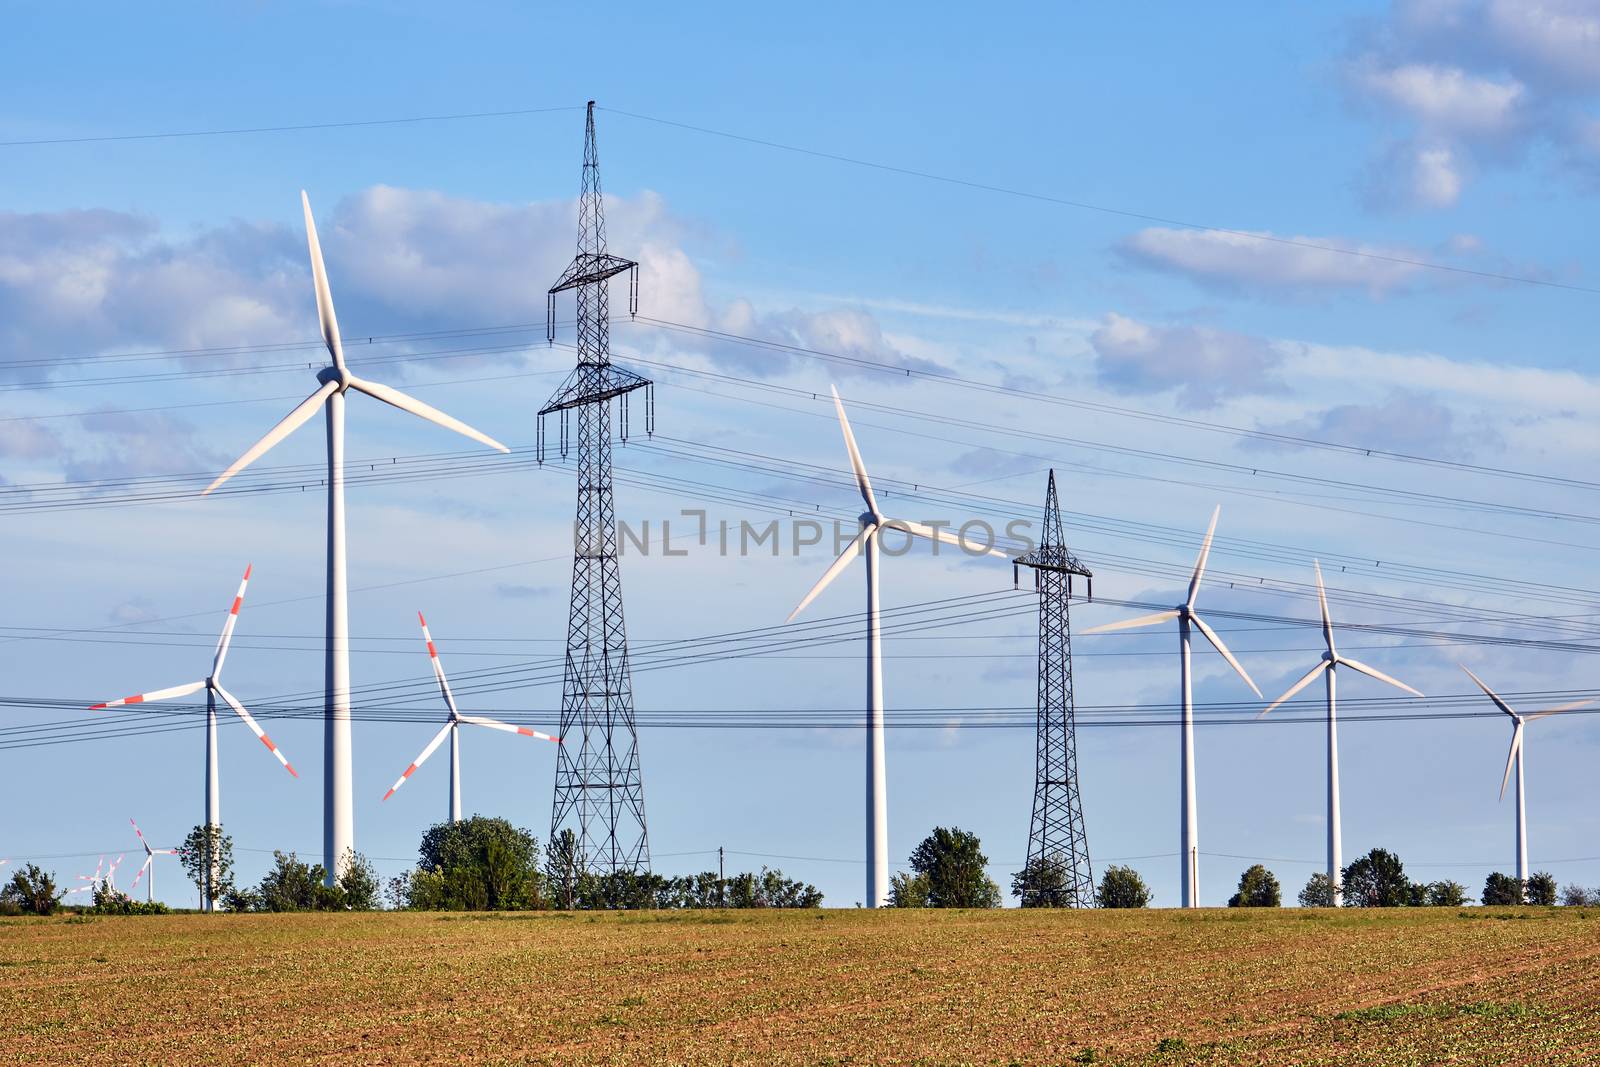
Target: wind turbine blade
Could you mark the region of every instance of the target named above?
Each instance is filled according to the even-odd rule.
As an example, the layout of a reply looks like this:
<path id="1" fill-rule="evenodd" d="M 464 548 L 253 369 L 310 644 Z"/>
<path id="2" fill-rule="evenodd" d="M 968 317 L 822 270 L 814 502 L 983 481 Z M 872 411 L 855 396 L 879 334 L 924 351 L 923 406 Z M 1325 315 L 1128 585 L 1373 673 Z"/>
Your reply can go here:
<path id="1" fill-rule="evenodd" d="M 1258 718 L 1263 717 L 1280 705 L 1287 701 L 1315 680 L 1326 670 L 1331 666 L 1326 660 L 1320 662 L 1310 671 L 1295 683 L 1281 696 L 1259 714 Z"/>
<path id="2" fill-rule="evenodd" d="M 142 694 L 138 694 L 91 706 L 88 710 L 98 710 L 121 706 L 176 698 L 189 695 L 205 687 L 205 680 Z"/>
<path id="3" fill-rule="evenodd" d="M 1533 720 L 1585 707 L 1593 703 L 1593 699 L 1586 699 L 1546 709 L 1524 716 L 1524 720 Z"/>
<path id="4" fill-rule="evenodd" d="M 1500 798 L 1503 802 L 1505 793 L 1514 764 L 1522 744 L 1523 732 L 1523 722 L 1518 719 L 1514 728 L 1513 738 L 1508 753 L 1508 758 L 1500 792 Z"/>
<path id="5" fill-rule="evenodd" d="M 855 557 L 859 555 L 867 538 L 871 537 L 878 527 L 872 526 L 857 534 L 809 591 L 785 621 L 790 622 L 802 612 L 838 574 L 842 572 Z"/>
<path id="6" fill-rule="evenodd" d="M 318 236 L 307 194 L 302 189 L 302 202 L 315 288 L 319 321 L 324 340 L 335 366 L 342 371 L 345 367 L 342 351 L 342 344 Z"/>
<path id="7" fill-rule="evenodd" d="M 328 396 L 339 388 L 337 380 L 324 383 L 312 394 L 298 405 L 262 438 L 253 445 L 209 485 L 201 495 L 208 495 L 237 473 L 269 450 L 312 417 Z"/>
<path id="8" fill-rule="evenodd" d="M 139 839 L 141 845 L 148 855 L 153 855 L 154 851 L 148 844 L 141 831 L 134 820 L 130 816 L 130 823 Z"/>
<path id="9" fill-rule="evenodd" d="M 523 726 L 519 726 L 480 716 L 462 715 L 460 721 L 493 729 L 560 743 L 562 739 Z"/>
<path id="10" fill-rule="evenodd" d="M 1198 590 L 1204 573 L 1212 543 L 1216 526 L 1220 515 L 1220 505 L 1217 505 L 1214 509 L 1195 567 L 1189 586 L 1188 594 L 1185 604 L 1191 609 L 1194 605 Z"/>
<path id="11" fill-rule="evenodd" d="M 1180 612 L 1176 609 L 1165 611 L 1104 624 L 1079 631 L 1080 635 L 1104 633 L 1153 625 L 1179 618 Z"/>
<path id="12" fill-rule="evenodd" d="M 352 376 L 349 381 L 350 387 L 398 408 L 477 441 L 502 453 L 509 453 L 509 448 L 483 433 L 423 402 L 388 386 Z"/>
<path id="13" fill-rule="evenodd" d="M 241 703 L 219 684 L 215 684 L 215 690 L 238 715 L 258 738 L 273 754 L 292 776 L 298 778 L 298 774 L 283 754 L 264 732 L 257 722 L 246 710 Z"/>
<path id="14" fill-rule="evenodd" d="M 136 890 L 138 885 L 145 873 L 153 862 L 153 855 L 148 855 L 142 866 L 140 867 L 130 885 L 130 893 Z"/>
<path id="15" fill-rule="evenodd" d="M 426 760 L 441 744 L 455 725 L 454 721 L 447 721 L 419 755 L 406 769 L 382 799 L 385 801 L 399 789 L 404 783 Z"/>
<path id="16" fill-rule="evenodd" d="M 1475 674 L 1462 664 L 1458 664 L 1498 708 L 1515 720 L 1519 718 L 1516 712 L 1496 694 Z"/>
<path id="17" fill-rule="evenodd" d="M 1325 592 L 1325 588 L 1319 561 L 1314 560 L 1314 568 L 1317 585 L 1317 590 L 1322 619 L 1322 625 L 1326 646 L 1330 655 L 1336 656 L 1330 613 Z"/>
<path id="18" fill-rule="evenodd" d="M 1339 657 L 1337 661 L 1339 665 L 1346 666 L 1371 677 L 1408 692 L 1417 697 L 1423 697 L 1424 694 L 1412 687 L 1370 666 L 1358 661 L 1344 657 Z"/>
<path id="19" fill-rule="evenodd" d="M 434 644 L 423 614 L 419 610 L 418 615 L 426 645 L 430 656 L 430 662 L 442 695 L 452 718 L 460 717 Z"/>
<path id="20" fill-rule="evenodd" d="M 1190 619 L 1213 646 L 1227 661 L 1254 692 L 1259 697 L 1263 697 L 1259 689 L 1237 659 L 1225 645 L 1219 636 L 1199 616 L 1191 614 Z"/>
<path id="21" fill-rule="evenodd" d="M 219 678 L 223 664 L 247 587 L 253 564 L 248 564 L 232 604 L 215 652 L 211 677 L 215 679 Z"/>
<path id="22" fill-rule="evenodd" d="M 955 531 L 933 527 L 909 520 L 890 519 L 882 524 L 890 528 L 898 528 L 926 539 L 952 545 L 967 550 L 968 546 Z M 1010 559 L 1012 555 L 992 545 L 984 549 L 984 554 Z"/>
<path id="23" fill-rule="evenodd" d="M 867 509 L 875 516 L 880 515 L 867 472 L 836 387 L 829 385 L 832 396 L 858 486 Z"/>

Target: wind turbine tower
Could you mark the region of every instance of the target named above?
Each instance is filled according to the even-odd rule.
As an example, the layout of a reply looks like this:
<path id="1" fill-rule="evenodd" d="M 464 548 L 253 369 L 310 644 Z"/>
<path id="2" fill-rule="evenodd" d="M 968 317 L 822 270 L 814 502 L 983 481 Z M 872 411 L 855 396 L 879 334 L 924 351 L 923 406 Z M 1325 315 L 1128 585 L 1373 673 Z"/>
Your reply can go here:
<path id="1" fill-rule="evenodd" d="M 1073 574 L 1084 577 L 1092 597 L 1092 573 L 1068 550 L 1064 540 L 1053 468 L 1049 474 L 1042 532 L 1038 548 L 1014 560 L 1014 567 L 1031 567 L 1039 598 L 1038 697 L 1036 740 L 1036 780 L 1022 902 L 1024 906 L 1093 907 L 1095 888 L 1086 837 L 1077 769 L 1069 614 Z"/>
<path id="2" fill-rule="evenodd" d="M 556 294 L 575 289 L 578 365 L 539 413 L 538 448 L 543 461 L 545 416 L 560 413 L 560 455 L 569 455 L 570 412 L 576 412 L 578 461 L 574 554 L 559 736 L 567 742 L 558 747 L 550 839 L 574 822 L 586 867 L 596 871 L 647 870 L 650 860 L 622 599 L 613 496 L 611 400 L 621 399 L 620 438 L 627 440 L 629 393 L 645 389 L 646 433 L 653 432 L 653 383 L 611 363 L 609 349 L 609 281 L 615 276 L 629 271 L 630 314 L 637 311 L 637 263 L 607 253 L 592 102 L 588 102 L 576 257 L 548 292 L 547 331 L 553 343 Z"/>

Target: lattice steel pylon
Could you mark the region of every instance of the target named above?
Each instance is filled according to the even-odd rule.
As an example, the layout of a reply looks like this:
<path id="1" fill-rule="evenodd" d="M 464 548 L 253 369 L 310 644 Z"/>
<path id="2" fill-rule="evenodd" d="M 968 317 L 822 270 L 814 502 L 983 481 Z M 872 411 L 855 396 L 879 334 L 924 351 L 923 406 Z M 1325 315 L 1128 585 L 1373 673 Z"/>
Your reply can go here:
<path id="1" fill-rule="evenodd" d="M 565 660 L 561 722 L 551 822 L 551 841 L 565 826 L 577 830 L 583 865 L 594 871 L 648 870 L 650 859 L 619 570 L 613 496 L 611 400 L 620 399 L 619 439 L 628 438 L 628 393 L 645 389 L 647 433 L 654 431 L 653 383 L 609 362 L 609 281 L 616 275 L 629 271 L 630 314 L 637 311 L 637 262 L 607 254 L 592 101 L 588 103 L 576 258 L 547 293 L 547 335 L 553 344 L 556 294 L 575 289 L 578 365 L 538 415 L 538 456 L 544 461 L 544 416 L 559 412 L 561 457 L 569 455 L 569 413 L 576 411 L 578 460 L 573 572 Z"/>
<path id="2" fill-rule="evenodd" d="M 1092 573 L 1068 550 L 1064 541 L 1053 469 L 1049 475 L 1040 546 L 1014 560 L 1014 571 L 1025 565 L 1032 569 L 1039 598 L 1038 691 L 1036 750 L 1036 782 L 1021 902 L 1025 906 L 1093 907 L 1095 891 L 1082 810 L 1076 752 L 1069 613 L 1073 575 L 1084 576 L 1092 599 Z"/>

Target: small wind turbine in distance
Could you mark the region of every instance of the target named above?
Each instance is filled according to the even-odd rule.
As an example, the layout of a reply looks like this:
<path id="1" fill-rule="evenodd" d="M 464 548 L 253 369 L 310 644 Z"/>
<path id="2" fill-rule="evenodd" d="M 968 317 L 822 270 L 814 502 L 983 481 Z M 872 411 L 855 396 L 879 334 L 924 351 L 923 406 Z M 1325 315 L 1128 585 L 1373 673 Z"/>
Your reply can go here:
<path id="1" fill-rule="evenodd" d="M 1177 620 L 1180 640 L 1180 673 L 1182 704 L 1180 822 L 1182 907 L 1198 908 L 1198 844 L 1193 719 L 1191 646 L 1191 626 L 1198 629 L 1259 698 L 1262 694 L 1250 676 L 1212 628 L 1195 611 L 1195 605 L 1220 513 L 1220 504 L 1213 512 L 1189 585 L 1186 600 L 1173 609 L 1093 627 L 1082 631 L 1085 635 L 1144 627 Z"/>
<path id="2" fill-rule="evenodd" d="M 220 788 L 217 731 L 217 698 L 222 698 L 293 777 L 299 776 L 286 757 L 245 708 L 219 681 L 253 567 L 248 565 L 236 594 L 232 602 L 216 648 L 210 675 L 199 681 L 94 705 L 90 711 L 184 697 L 204 688 L 207 695 L 206 762 L 205 780 L 206 802 L 206 825 L 220 827 Z M 211 910 L 215 900 L 209 891 L 202 893 L 202 910 Z"/>
<path id="3" fill-rule="evenodd" d="M 1516 828 L 1517 876 L 1525 889 L 1529 876 L 1524 785 L 1523 750 L 1524 726 L 1526 722 L 1588 706 L 1593 700 L 1584 699 L 1533 713 L 1522 714 L 1515 711 L 1468 668 L 1460 666 L 1497 707 L 1512 719 L 1513 733 L 1500 793 L 1503 802 L 1514 764 L 1516 773 Z"/>
<path id="4" fill-rule="evenodd" d="M 560 738 L 527 728 L 506 723 L 482 716 L 464 715 L 459 713 L 423 614 L 419 610 L 418 615 L 433 671 L 448 711 L 447 722 L 382 798 L 386 802 L 433 753 L 448 735 L 451 742 L 450 801 L 450 822 L 461 822 L 459 744 L 458 727 L 464 723 L 560 743 Z"/>
<path id="5" fill-rule="evenodd" d="M 78 881 L 87 883 L 66 891 L 63 896 L 78 892 L 92 891 L 100 884 L 103 870 L 105 865 L 105 858 L 102 854 L 98 861 L 94 875 L 78 875 Z"/>
<path id="6" fill-rule="evenodd" d="M 140 880 L 148 869 L 149 877 L 147 884 L 147 900 L 153 902 L 153 890 L 155 874 L 153 865 L 156 855 L 178 855 L 179 849 L 155 849 L 150 846 L 134 820 L 130 816 L 130 822 L 146 854 L 146 859 L 140 868 L 130 886 L 130 894 L 135 891 Z"/>
<path id="7" fill-rule="evenodd" d="M 1321 675 L 1325 677 L 1327 722 L 1327 783 L 1328 801 L 1327 824 L 1327 873 L 1332 889 L 1332 904 L 1337 907 L 1342 903 L 1341 874 L 1341 818 L 1336 717 L 1336 671 L 1339 666 L 1344 666 L 1422 698 L 1421 692 L 1370 666 L 1337 653 L 1334 642 L 1331 621 L 1320 564 L 1313 560 L 1326 649 L 1318 664 L 1261 713 L 1259 717 L 1263 717 L 1298 693 Z"/>
<path id="8" fill-rule="evenodd" d="M 327 424 L 328 502 L 326 643 L 324 848 L 327 885 L 334 885 L 354 847 L 346 536 L 344 494 L 344 402 L 346 392 L 352 389 L 508 454 L 508 447 L 441 411 L 391 387 L 354 376 L 347 370 L 329 284 L 308 197 L 301 194 L 321 332 L 333 364 L 318 372 L 319 387 L 231 465 L 201 495 L 209 494 L 279 443 L 323 408 Z"/>
<path id="9" fill-rule="evenodd" d="M 866 906 L 883 907 L 888 899 L 887 817 L 879 598 L 880 531 L 886 526 L 933 541 L 969 548 L 962 538 L 950 531 L 907 520 L 886 518 L 879 509 L 862 459 L 837 390 L 830 388 L 855 478 L 866 509 L 860 516 L 860 530 L 785 621 L 793 621 L 859 554 L 866 556 L 867 704 L 866 805 Z M 1010 555 L 990 545 L 984 553 L 1010 560 Z"/>

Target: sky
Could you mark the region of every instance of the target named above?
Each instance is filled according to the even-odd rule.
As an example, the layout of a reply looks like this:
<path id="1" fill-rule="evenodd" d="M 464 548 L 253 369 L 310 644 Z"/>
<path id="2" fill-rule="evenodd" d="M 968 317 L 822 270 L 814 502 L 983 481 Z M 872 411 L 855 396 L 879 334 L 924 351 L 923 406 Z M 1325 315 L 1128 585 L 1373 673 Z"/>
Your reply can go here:
<path id="1" fill-rule="evenodd" d="M 1179 601 L 1213 507 L 1222 511 L 1200 605 L 1271 701 L 1319 657 L 1311 562 L 1324 566 L 1341 648 L 1430 695 L 1417 701 L 1363 677 L 1341 674 L 1344 856 L 1389 847 L 1415 879 L 1467 884 L 1514 867 L 1514 803 L 1498 798 L 1511 730 L 1458 664 L 1529 712 L 1595 690 L 1600 378 L 1589 337 L 1600 281 L 1589 246 L 1600 165 L 1600 12 L 1580 2 L 1417 1 L 1129 12 L 1107 5 L 1026 5 L 1004 21 L 930 4 L 913 20 L 852 5 L 628 10 L 350 3 L 16 10 L 0 52 L 0 496 L 7 528 L 0 803 L 32 814 L 0 828 L 0 856 L 38 861 L 71 885 L 104 854 L 137 853 L 130 816 L 156 844 L 174 844 L 203 817 L 203 738 L 190 703 L 164 718 L 82 710 L 95 701 L 201 678 L 241 571 L 255 566 L 224 679 L 297 766 L 295 781 L 234 722 L 221 731 L 222 814 L 247 883 L 282 849 L 321 859 L 322 432 L 303 428 L 223 496 L 197 491 L 314 387 L 320 353 L 298 192 L 315 207 L 352 369 L 408 390 L 520 450 L 505 459 L 360 396 L 348 404 L 357 847 L 388 877 L 411 864 L 422 831 L 446 815 L 447 768 L 439 755 L 386 802 L 379 799 L 443 720 L 414 615 L 424 610 L 464 708 L 544 724 L 558 712 L 575 487 L 569 462 L 533 463 L 537 411 L 572 365 L 569 302 L 547 347 L 543 295 L 573 254 L 584 101 L 594 99 L 611 252 L 640 261 L 641 317 L 613 325 L 613 358 L 656 381 L 656 433 L 617 447 L 617 515 L 657 547 L 621 560 L 651 849 L 660 872 L 778 867 L 846 907 L 862 899 L 862 570 L 847 571 L 806 612 L 837 640 L 683 663 L 668 644 L 779 626 L 829 562 L 831 544 L 740 554 L 684 541 L 697 509 L 734 526 L 805 514 L 852 523 L 859 507 L 826 391 L 837 384 L 887 511 L 916 520 L 1038 521 L 1048 469 L 1057 473 L 1069 545 L 1095 573 L 1095 603 L 1073 602 L 1075 630 Z M 1004 888 L 1026 855 L 1034 769 L 1035 602 L 1003 562 L 917 549 L 884 562 L 890 856 L 897 869 L 935 825 L 976 831 Z M 1196 653 L 1200 900 L 1220 906 L 1250 863 L 1266 862 L 1291 898 L 1323 863 L 1325 738 L 1315 689 L 1272 715 L 1216 654 Z M 1178 902 L 1178 666 L 1173 632 L 1078 636 L 1073 662 L 1083 807 L 1093 865 L 1132 864 L 1166 906 Z M 1600 725 L 1577 713 L 1526 728 L 1530 863 L 1565 883 L 1600 884 L 1592 778 Z M 547 834 L 555 762 L 548 743 L 471 730 L 462 735 L 463 806 Z M 190 906 L 196 895 L 168 863 L 157 895 Z"/>

